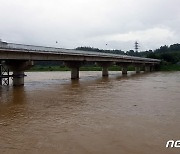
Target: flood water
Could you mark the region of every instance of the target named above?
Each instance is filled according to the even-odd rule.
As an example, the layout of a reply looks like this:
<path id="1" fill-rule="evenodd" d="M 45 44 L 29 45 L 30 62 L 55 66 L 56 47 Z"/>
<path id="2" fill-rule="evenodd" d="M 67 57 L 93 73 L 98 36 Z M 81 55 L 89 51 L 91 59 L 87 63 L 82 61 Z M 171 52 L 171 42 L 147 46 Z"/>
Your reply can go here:
<path id="1" fill-rule="evenodd" d="M 25 81 L 25 87 L 19 87 L 8 86 L 0 87 L 0 154 L 86 154 L 176 154 L 180 153 L 180 148 L 165 148 L 167 140 L 180 140 L 180 72 L 165 72 L 143 73 L 138 75 L 133 72 L 128 72 L 128 76 L 122 76 L 120 72 L 110 72 L 109 78 L 101 78 L 101 72 L 80 72 L 80 80 L 70 81 L 70 72 L 28 72 Z"/>

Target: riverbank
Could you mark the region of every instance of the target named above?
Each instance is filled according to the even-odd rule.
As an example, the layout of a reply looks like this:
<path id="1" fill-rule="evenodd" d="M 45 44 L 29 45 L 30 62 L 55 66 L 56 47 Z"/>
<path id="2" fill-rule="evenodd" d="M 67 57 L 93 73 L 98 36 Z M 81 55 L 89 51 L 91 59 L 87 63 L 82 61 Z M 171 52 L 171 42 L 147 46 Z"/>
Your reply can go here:
<path id="1" fill-rule="evenodd" d="M 32 72 L 37 71 L 70 71 L 70 68 L 69 68 L 65 66 L 36 66 L 32 67 L 29 71 L 31 72 L 34 71 Z M 97 66 L 82 66 L 84 67 L 80 67 L 80 71 L 101 71 L 102 69 L 101 67 Z M 118 66 L 111 66 L 110 68 L 109 66 L 109 71 L 119 71 L 122 69 Z M 129 71 L 133 71 L 134 69 L 135 68 L 131 66 L 129 67 L 128 68 Z"/>
<path id="2" fill-rule="evenodd" d="M 47 71 L 70 71 L 70 69 L 68 67 L 64 66 L 36 66 L 32 67 L 29 71 L 31 72 L 42 71 L 42 72 Z M 180 65 L 173 64 L 169 64 L 167 65 L 160 65 L 159 70 L 160 71 L 180 71 Z M 102 69 L 101 67 L 97 66 L 82 66 L 84 67 L 80 67 L 80 71 L 101 71 Z M 118 66 L 111 66 L 110 68 L 109 66 L 109 71 L 119 71 L 122 69 Z M 129 66 L 128 69 L 128 71 L 132 71 L 135 70 L 133 66 Z"/>
<path id="3" fill-rule="evenodd" d="M 166 65 L 160 65 L 160 66 L 159 70 L 162 71 L 180 71 L 180 65 L 174 64 L 170 64 Z"/>

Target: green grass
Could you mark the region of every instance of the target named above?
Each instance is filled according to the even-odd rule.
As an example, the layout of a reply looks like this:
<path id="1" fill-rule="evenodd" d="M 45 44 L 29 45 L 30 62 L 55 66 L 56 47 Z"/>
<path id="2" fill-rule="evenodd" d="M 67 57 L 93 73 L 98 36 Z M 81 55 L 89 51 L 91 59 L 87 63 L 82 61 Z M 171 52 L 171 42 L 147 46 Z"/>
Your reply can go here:
<path id="1" fill-rule="evenodd" d="M 32 67 L 29 71 L 69 71 L 71 70 L 67 67 L 61 66 L 36 66 Z"/>
<path id="2" fill-rule="evenodd" d="M 36 66 L 32 67 L 29 71 L 70 71 L 70 68 L 69 68 L 65 66 Z M 81 68 L 80 66 L 80 71 L 101 71 L 102 69 L 101 67 L 97 66 L 82 66 Z M 110 71 L 119 71 L 122 69 L 118 66 L 112 66 L 107 69 Z M 132 69 L 131 67 L 130 69 Z"/>
<path id="3" fill-rule="evenodd" d="M 169 64 L 165 65 L 160 65 L 160 66 L 159 70 L 162 71 L 180 71 L 180 65 L 174 64 Z"/>
<path id="4" fill-rule="evenodd" d="M 36 66 L 32 67 L 29 71 L 70 71 L 71 69 L 65 66 Z M 159 70 L 160 71 L 180 71 L 180 65 L 172 64 L 167 64 L 165 65 L 160 65 Z M 101 71 L 102 69 L 101 67 L 97 66 L 82 66 L 81 68 L 80 66 L 80 71 Z M 107 69 L 110 71 L 121 71 L 121 67 L 115 65 L 110 67 Z M 133 71 L 136 69 L 133 66 L 129 66 L 128 69 L 128 71 Z"/>

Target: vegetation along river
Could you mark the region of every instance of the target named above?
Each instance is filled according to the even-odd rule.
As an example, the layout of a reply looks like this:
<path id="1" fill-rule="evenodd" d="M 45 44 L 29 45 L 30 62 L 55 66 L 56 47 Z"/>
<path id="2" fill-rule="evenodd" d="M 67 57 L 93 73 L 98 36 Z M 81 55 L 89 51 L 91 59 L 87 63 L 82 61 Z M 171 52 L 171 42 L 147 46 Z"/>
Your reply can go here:
<path id="1" fill-rule="evenodd" d="M 120 72 L 110 72 L 109 78 L 102 78 L 100 70 L 96 72 L 80 72 L 80 79 L 74 81 L 70 80 L 70 72 L 27 72 L 24 87 L 20 87 L 6 86 L 0 87 L 0 154 L 34 154 L 38 153 L 47 154 L 136 154 L 178 154 L 180 148 L 166 148 L 166 142 L 172 139 L 176 141 L 180 139 L 180 72 L 160 72 L 136 74 L 133 72 L 128 72 L 128 76 L 122 76 Z"/>

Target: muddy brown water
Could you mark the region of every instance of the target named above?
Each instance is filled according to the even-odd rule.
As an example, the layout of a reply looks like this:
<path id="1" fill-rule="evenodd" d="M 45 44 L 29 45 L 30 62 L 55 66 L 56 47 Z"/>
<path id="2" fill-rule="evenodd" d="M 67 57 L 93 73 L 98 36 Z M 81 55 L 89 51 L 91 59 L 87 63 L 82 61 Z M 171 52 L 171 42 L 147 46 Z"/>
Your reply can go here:
<path id="1" fill-rule="evenodd" d="M 79 80 L 70 81 L 70 72 L 30 72 L 25 79 L 25 87 L 0 87 L 0 154 L 53 154 L 176 154 L 180 153 L 180 148 L 165 148 L 167 140 L 180 140 L 180 72 L 165 72 L 143 73 L 138 75 L 133 72 L 128 72 L 128 76 L 122 76 L 120 72 L 110 72 L 109 78 L 101 78 L 101 72 L 81 72 Z"/>

